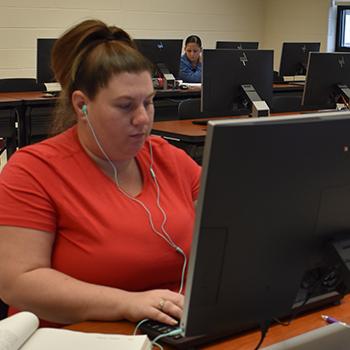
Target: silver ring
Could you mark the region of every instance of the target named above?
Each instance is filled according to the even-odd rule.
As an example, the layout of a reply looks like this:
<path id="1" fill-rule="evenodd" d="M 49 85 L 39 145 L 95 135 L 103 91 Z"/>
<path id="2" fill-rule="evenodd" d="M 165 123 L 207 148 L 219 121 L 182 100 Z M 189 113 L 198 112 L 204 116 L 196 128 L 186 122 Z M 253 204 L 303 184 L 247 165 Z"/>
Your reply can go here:
<path id="1" fill-rule="evenodd" d="M 163 311 L 164 306 L 165 302 L 165 300 L 161 298 L 159 302 L 159 310 L 162 311 Z"/>

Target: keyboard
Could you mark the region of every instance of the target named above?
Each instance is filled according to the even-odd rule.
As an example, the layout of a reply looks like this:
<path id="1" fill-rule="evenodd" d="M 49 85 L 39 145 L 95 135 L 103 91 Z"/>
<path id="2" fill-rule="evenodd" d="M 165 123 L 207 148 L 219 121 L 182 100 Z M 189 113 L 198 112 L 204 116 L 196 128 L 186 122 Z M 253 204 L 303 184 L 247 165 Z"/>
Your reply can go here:
<path id="1" fill-rule="evenodd" d="M 177 349 L 185 349 L 190 350 L 191 348 L 195 348 L 201 345 L 203 345 L 222 337 L 210 335 L 192 336 L 187 337 L 180 334 L 175 336 L 169 336 L 161 338 L 157 342 L 169 345 Z M 161 334 L 165 334 L 178 328 L 178 326 L 170 326 L 160 322 L 152 320 L 148 320 L 140 325 L 139 330 L 147 335 L 152 340 Z"/>

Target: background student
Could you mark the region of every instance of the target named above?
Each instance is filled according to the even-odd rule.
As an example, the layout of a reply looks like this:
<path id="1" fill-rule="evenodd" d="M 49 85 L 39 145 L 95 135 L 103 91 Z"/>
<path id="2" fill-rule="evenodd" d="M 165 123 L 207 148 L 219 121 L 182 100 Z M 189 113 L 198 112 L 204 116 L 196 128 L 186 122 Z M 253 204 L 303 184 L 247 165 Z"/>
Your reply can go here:
<path id="1" fill-rule="evenodd" d="M 201 59 L 202 46 L 201 39 L 195 35 L 191 35 L 185 40 L 185 44 L 184 53 L 181 57 L 180 66 L 180 71 L 179 75 L 180 79 L 185 82 L 194 83 L 200 83 L 201 81 L 202 64 Z"/>

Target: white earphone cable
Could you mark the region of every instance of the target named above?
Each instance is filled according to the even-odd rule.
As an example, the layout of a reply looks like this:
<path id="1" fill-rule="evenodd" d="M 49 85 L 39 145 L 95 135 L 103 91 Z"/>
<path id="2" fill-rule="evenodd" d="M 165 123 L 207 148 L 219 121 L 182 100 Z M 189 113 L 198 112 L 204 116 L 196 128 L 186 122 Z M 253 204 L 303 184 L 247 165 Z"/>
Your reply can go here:
<path id="1" fill-rule="evenodd" d="M 167 232 L 165 228 L 167 217 L 165 212 L 160 203 L 160 188 L 157 180 L 156 175 L 153 169 L 153 153 L 151 141 L 149 139 L 150 160 L 150 169 L 151 176 L 154 181 L 156 189 L 156 201 L 157 207 L 162 214 L 163 219 L 160 228 L 161 232 L 154 226 L 152 215 L 150 211 L 143 202 L 138 199 L 133 197 L 124 190 L 120 186 L 118 179 L 118 175 L 117 168 L 104 150 L 102 146 L 99 141 L 94 129 L 89 119 L 86 110 L 84 114 L 86 118 L 89 128 L 98 147 L 105 158 L 112 168 L 114 181 L 118 190 L 124 195 L 131 200 L 137 203 L 143 207 L 147 214 L 150 225 L 154 233 L 163 239 L 177 252 L 183 256 L 184 261 L 182 269 L 181 276 L 180 285 L 178 293 L 181 293 L 183 288 L 184 282 L 187 263 L 187 259 L 186 255 L 182 249 L 175 244 Z"/>

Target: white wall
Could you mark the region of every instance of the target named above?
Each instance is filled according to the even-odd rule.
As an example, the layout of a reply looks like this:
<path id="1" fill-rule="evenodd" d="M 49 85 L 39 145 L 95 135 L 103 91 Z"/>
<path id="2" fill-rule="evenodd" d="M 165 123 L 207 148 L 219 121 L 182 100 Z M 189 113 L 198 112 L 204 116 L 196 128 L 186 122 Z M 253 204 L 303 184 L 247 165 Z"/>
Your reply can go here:
<path id="1" fill-rule="evenodd" d="M 13 77 L 35 77 L 36 67 L 36 37 L 56 37 L 70 26 L 86 18 L 98 18 L 109 24 L 114 24 L 120 26 L 136 38 L 185 38 L 191 34 L 197 34 L 202 38 L 204 47 L 213 48 L 216 40 L 262 40 L 264 21 L 263 13 L 265 0 L 178 0 L 174 1 L 166 0 L 50 0 L 0 0 L 0 78 Z"/>
<path id="2" fill-rule="evenodd" d="M 56 37 L 70 26 L 86 18 L 98 18 L 108 23 L 117 25 L 128 31 L 134 38 L 185 38 L 192 33 L 201 36 L 205 48 L 214 48 L 216 40 L 244 40 L 259 41 L 261 48 L 275 49 L 275 69 L 278 71 L 282 41 L 321 41 L 321 51 L 326 51 L 327 47 L 331 47 L 333 39 L 328 31 L 329 21 L 334 21 L 334 10 L 333 17 L 329 17 L 330 0 L 178 0 L 174 1 L 166 0 L 20 0 L 0 0 L 0 78 L 11 77 L 35 77 L 36 65 L 36 37 Z"/>
<path id="3" fill-rule="evenodd" d="M 330 0 L 265 0 L 264 28 L 262 47 L 274 49 L 274 65 L 276 70 L 278 70 L 280 60 L 282 44 L 284 41 L 295 42 L 299 41 L 312 42 L 321 42 L 321 51 L 327 51 L 328 29 L 328 21 L 330 4 Z"/>

